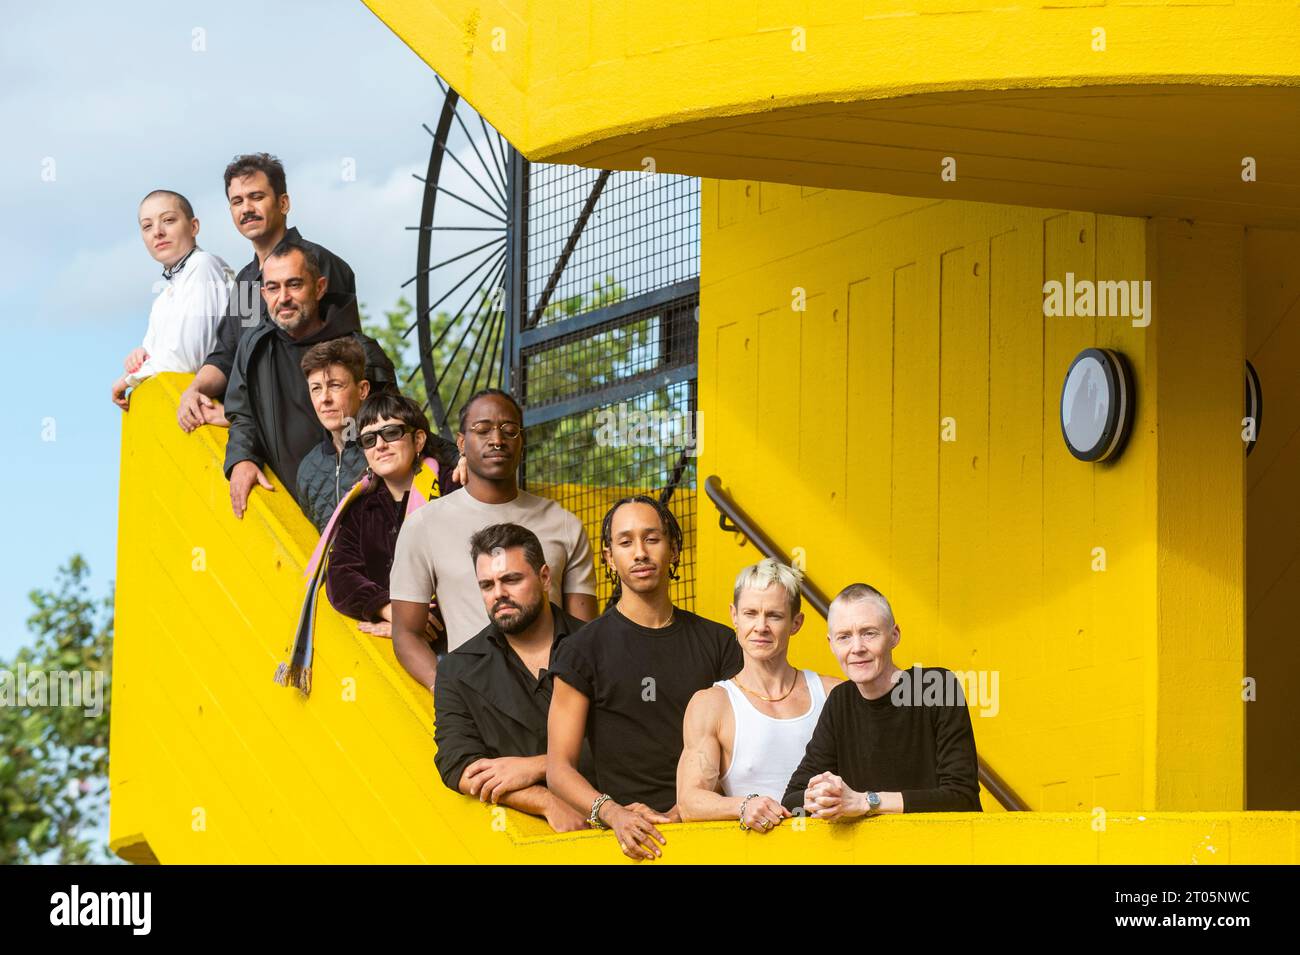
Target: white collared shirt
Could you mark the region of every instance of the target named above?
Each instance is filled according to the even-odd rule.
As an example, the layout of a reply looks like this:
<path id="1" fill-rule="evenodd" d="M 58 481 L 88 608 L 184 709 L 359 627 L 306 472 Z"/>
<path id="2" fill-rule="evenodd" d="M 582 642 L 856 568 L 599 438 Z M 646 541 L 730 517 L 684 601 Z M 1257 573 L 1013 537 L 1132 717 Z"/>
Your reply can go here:
<path id="1" fill-rule="evenodd" d="M 157 294 L 151 310 L 143 347 L 149 357 L 137 371 L 126 376 L 127 385 L 135 386 L 150 376 L 163 372 L 197 373 L 215 342 L 218 324 L 225 313 L 235 274 L 221 258 L 196 247 L 179 274 L 170 279 L 161 279 L 155 287 Z"/>

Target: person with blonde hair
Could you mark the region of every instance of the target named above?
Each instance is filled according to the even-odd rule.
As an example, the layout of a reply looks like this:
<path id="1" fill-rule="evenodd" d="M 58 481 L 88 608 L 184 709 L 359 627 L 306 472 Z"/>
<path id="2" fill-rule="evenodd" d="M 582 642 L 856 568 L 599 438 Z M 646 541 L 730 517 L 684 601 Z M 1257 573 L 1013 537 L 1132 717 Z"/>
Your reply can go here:
<path id="1" fill-rule="evenodd" d="M 683 821 L 733 819 L 744 829 L 766 834 L 792 814 L 780 802 L 789 779 L 803 757 L 829 691 L 842 680 L 792 666 L 787 659 L 790 641 L 804 623 L 800 595 L 801 571 L 769 558 L 743 569 L 736 578 L 730 614 L 745 661 L 741 672 L 696 693 L 687 707 L 683 729 L 684 745 L 677 772 L 678 803 Z"/>

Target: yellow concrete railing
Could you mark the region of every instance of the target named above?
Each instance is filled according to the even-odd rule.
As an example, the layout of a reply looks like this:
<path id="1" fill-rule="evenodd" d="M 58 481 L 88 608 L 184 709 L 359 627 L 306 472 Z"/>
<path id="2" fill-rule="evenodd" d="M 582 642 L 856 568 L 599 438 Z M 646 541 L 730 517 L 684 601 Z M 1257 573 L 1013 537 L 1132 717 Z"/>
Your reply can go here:
<path id="1" fill-rule="evenodd" d="M 311 699 L 272 683 L 272 672 L 288 653 L 303 587 L 301 571 L 315 534 L 287 493 L 256 491 L 244 520 L 233 519 L 221 466 L 226 434 L 210 427 L 184 436 L 173 418 L 184 376 L 165 374 L 137 391 L 123 428 L 111 753 L 111 845 L 123 858 L 178 863 L 509 862 L 615 862 L 621 858 L 607 833 L 552 834 L 541 820 L 486 807 L 444 789 L 433 768 L 432 702 L 397 666 L 388 641 L 365 635 L 324 605 L 318 625 Z M 814 821 L 764 837 L 742 834 L 731 822 L 667 827 L 664 862 L 1296 862 L 1300 837 L 1295 813 L 1111 814 L 1101 832 L 1088 814 L 1025 814 L 896 817 L 840 827 Z"/>

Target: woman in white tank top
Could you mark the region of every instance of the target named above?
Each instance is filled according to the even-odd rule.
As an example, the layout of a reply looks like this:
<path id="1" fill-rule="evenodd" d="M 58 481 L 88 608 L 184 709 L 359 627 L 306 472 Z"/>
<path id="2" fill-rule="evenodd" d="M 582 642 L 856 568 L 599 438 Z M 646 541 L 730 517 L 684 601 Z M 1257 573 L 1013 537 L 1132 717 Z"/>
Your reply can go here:
<path id="1" fill-rule="evenodd" d="M 726 691 L 733 712 L 735 728 L 730 765 L 720 781 L 723 794 L 729 797 L 742 797 L 755 793 L 780 801 L 791 777 L 802 759 L 827 697 L 820 674 L 806 669 L 801 671 L 811 698 L 811 706 L 803 715 L 787 718 L 770 717 L 756 709 L 743 692 L 730 680 L 714 683 Z"/>

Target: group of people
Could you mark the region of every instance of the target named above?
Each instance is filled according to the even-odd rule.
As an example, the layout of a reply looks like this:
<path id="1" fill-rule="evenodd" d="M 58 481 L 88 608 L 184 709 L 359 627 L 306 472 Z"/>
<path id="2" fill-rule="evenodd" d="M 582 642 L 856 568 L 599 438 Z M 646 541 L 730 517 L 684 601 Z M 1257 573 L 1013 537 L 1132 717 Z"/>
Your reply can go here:
<path id="1" fill-rule="evenodd" d="M 177 411 L 180 428 L 229 427 L 225 466 L 234 516 L 242 518 L 254 489 L 273 490 L 266 468 L 278 475 L 322 535 L 329 602 L 370 634 L 390 637 L 399 663 L 435 697 L 436 769 L 449 789 L 545 818 L 555 830 L 610 829 L 629 859 L 656 859 L 667 841 L 658 826 L 679 821 L 733 819 L 746 831 L 768 833 L 794 814 L 833 821 L 892 812 L 979 811 L 978 765 L 969 715 L 961 695 L 915 705 L 892 692 L 903 676 L 891 657 L 902 635 L 886 597 L 864 583 L 846 586 L 829 605 L 828 642 L 845 678 L 797 669 L 787 660 L 791 638 L 802 628 L 801 571 L 769 559 L 743 569 L 736 579 L 727 627 L 674 605 L 670 596 L 684 542 L 676 518 L 659 499 L 638 495 L 617 500 L 602 520 L 599 558 L 614 594 L 598 615 L 595 556 L 581 521 L 554 501 L 530 494 L 516 484 L 524 443 L 523 410 L 509 393 L 488 387 L 472 395 L 460 409 L 454 446 L 433 432 L 419 405 L 398 392 L 392 361 L 360 327 L 353 272 L 343 260 L 287 227 L 289 200 L 281 163 L 265 153 L 235 157 L 224 175 L 233 224 L 253 244 L 253 258 L 233 279 L 225 263 L 195 245 L 200 225 L 185 197 L 162 189 L 145 196 L 138 213 L 146 247 L 163 268 L 164 289 L 154 304 L 143 345 L 129 354 L 112 398 L 126 411 L 130 389 L 158 371 L 193 372 Z"/>
<path id="2" fill-rule="evenodd" d="M 844 588 L 829 606 L 828 641 L 846 679 L 793 667 L 787 658 L 791 639 L 802 627 L 800 571 L 769 558 L 742 570 L 734 583 L 730 628 L 673 605 L 671 591 L 683 542 L 673 514 L 656 498 L 635 495 L 615 502 L 601 525 L 601 560 L 614 587 L 606 611 L 589 622 L 554 601 L 552 564 L 538 535 L 520 522 L 493 523 L 471 533 L 467 549 L 488 624 L 443 659 L 434 674 L 436 766 L 445 784 L 454 791 L 544 817 L 556 831 L 611 829 L 623 853 L 634 860 L 659 858 L 667 841 L 658 826 L 673 822 L 732 819 L 744 830 L 768 833 L 794 814 L 831 821 L 898 812 L 980 811 L 977 757 L 968 709 L 960 695 L 916 705 L 893 692 L 902 675 L 891 657 L 902 635 L 886 597 L 863 583 Z"/>

